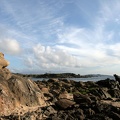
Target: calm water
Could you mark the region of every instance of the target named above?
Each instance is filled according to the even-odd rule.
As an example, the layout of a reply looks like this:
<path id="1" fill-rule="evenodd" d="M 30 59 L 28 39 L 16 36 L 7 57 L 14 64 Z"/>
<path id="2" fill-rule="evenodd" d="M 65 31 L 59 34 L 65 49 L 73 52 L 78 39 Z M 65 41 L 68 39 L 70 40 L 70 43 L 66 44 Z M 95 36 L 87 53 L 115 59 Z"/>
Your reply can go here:
<path id="1" fill-rule="evenodd" d="M 95 81 L 104 80 L 108 78 L 112 79 L 116 79 L 112 76 L 108 75 L 101 75 L 97 77 L 93 77 L 83 78 L 66 78 L 69 80 L 81 81 L 85 82 L 86 81 Z M 31 79 L 36 81 L 39 80 L 41 81 L 44 80 L 49 80 L 46 78 L 33 78 Z"/>

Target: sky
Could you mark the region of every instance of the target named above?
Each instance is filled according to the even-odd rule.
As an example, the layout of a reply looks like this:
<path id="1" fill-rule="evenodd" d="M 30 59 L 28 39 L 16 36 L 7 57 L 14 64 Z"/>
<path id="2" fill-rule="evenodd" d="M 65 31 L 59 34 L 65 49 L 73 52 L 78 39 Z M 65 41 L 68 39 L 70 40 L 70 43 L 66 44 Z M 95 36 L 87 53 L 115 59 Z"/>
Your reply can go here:
<path id="1" fill-rule="evenodd" d="M 116 73 L 120 75 L 120 26 L 120 0 L 0 0 L 0 51 L 4 53 L 6 58 L 10 63 L 8 67 L 12 72 L 21 73 L 32 73 L 36 74 L 41 73 L 59 73 L 70 72 L 78 74 L 107 74 L 112 75 Z"/>

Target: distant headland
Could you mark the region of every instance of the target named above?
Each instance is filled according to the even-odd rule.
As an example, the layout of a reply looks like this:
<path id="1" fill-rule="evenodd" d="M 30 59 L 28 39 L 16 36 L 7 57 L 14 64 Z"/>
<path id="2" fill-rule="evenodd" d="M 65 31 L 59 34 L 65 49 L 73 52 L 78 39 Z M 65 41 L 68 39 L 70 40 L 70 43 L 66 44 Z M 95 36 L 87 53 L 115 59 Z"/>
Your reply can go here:
<path id="1" fill-rule="evenodd" d="M 72 73 L 52 73 L 38 74 L 25 74 L 17 73 L 13 73 L 19 75 L 23 77 L 27 77 L 38 78 L 82 78 L 95 77 L 99 76 L 99 74 L 93 75 L 91 74 L 87 75 L 83 75 Z"/>

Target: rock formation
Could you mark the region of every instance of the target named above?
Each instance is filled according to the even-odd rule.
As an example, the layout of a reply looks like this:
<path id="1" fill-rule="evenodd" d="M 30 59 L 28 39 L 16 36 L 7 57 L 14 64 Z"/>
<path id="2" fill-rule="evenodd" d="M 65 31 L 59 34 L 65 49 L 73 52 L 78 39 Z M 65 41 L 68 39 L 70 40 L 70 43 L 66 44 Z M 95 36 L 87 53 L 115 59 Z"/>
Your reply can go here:
<path id="1" fill-rule="evenodd" d="M 7 67 L 9 62 L 7 62 L 4 58 L 4 56 L 1 52 L 0 55 L 0 73 L 0 115 L 6 115 L 10 114 L 18 108 L 22 107 L 26 107 L 40 106 L 44 106 L 46 105 L 43 94 L 39 88 L 36 83 L 29 79 L 25 79 L 22 77 L 13 74 L 5 67 Z"/>
<path id="2" fill-rule="evenodd" d="M 4 59 L 4 55 L 1 51 L 0 54 L 0 69 L 7 67 L 9 64 L 9 62 L 8 61 Z"/>

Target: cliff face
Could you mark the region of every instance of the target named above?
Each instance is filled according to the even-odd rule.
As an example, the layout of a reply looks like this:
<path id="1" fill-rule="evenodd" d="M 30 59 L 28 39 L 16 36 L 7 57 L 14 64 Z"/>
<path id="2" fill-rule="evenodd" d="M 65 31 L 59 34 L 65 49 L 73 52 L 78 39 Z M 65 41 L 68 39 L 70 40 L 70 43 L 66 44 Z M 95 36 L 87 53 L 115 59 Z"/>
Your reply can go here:
<path id="1" fill-rule="evenodd" d="M 24 78 L 13 74 L 6 68 L 8 66 L 8 62 L 5 60 L 3 56 L 0 59 L 0 91 L 0 115 L 6 115 L 10 114 L 17 108 L 19 108 L 25 106 L 29 107 L 34 106 L 45 106 L 46 104 L 44 100 L 44 97 L 37 85 L 36 83 L 31 80 L 27 79 Z"/>

